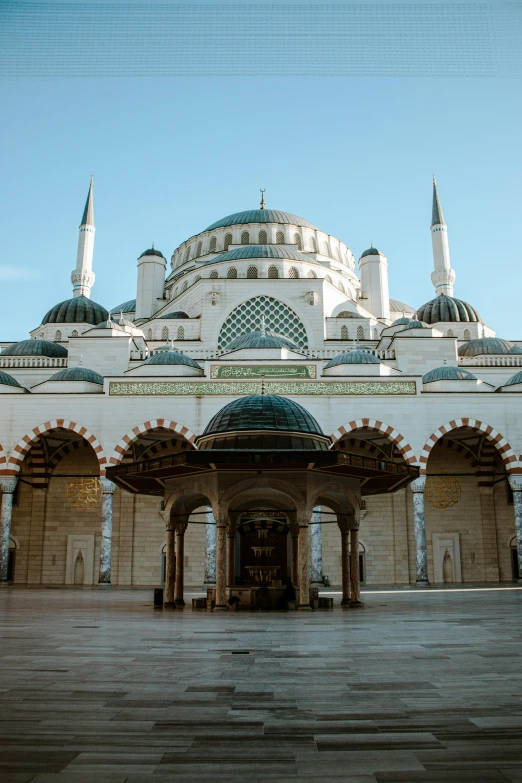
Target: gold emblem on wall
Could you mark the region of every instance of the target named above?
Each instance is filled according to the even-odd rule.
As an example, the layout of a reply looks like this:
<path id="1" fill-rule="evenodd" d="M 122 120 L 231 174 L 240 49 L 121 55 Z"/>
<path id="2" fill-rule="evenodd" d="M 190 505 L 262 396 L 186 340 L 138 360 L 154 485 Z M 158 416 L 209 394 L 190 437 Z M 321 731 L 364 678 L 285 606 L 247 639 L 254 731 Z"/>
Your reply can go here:
<path id="1" fill-rule="evenodd" d="M 443 509 L 448 508 L 457 504 L 461 496 L 461 485 L 456 477 L 443 475 L 444 476 L 428 476 L 426 482 L 425 495 L 432 506 L 438 509 Z"/>
<path id="2" fill-rule="evenodd" d="M 100 480 L 96 477 L 80 477 L 68 482 L 66 489 L 66 496 L 69 506 L 79 511 L 84 511 L 92 509 L 100 502 L 102 494 Z"/>

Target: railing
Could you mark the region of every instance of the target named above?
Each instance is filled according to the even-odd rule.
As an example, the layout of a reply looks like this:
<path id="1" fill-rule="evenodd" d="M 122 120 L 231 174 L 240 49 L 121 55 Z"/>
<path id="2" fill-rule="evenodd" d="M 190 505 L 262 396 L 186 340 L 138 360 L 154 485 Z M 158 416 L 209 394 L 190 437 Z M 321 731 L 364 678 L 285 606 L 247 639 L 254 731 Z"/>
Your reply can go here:
<path id="1" fill-rule="evenodd" d="M 344 352 L 349 352 L 352 348 L 354 344 L 350 344 L 344 348 L 340 347 L 325 349 L 320 349 L 311 351 L 309 350 L 305 352 L 310 358 L 323 359 L 330 359 Z M 367 348 L 356 348 L 356 350 L 362 350 L 365 352 L 373 355 L 380 359 L 396 360 L 395 350 L 390 350 Z"/>
<path id="2" fill-rule="evenodd" d="M 458 362 L 460 366 L 487 367 L 522 367 L 522 355 L 500 356 L 492 356 L 482 355 L 484 356 L 470 357 L 459 357 Z"/>
<path id="3" fill-rule="evenodd" d="M 0 353 L 0 367 L 21 368 L 64 368 L 68 366 L 68 361 L 67 357 L 26 356 L 22 357 L 7 356 L 3 357 Z"/>

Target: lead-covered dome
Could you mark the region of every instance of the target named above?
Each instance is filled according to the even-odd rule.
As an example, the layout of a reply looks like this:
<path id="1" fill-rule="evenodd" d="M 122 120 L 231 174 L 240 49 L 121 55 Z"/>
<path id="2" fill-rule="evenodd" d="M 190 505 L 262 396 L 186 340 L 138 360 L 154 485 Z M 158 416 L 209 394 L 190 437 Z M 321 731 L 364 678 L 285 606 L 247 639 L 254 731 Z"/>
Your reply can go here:
<path id="1" fill-rule="evenodd" d="M 458 350 L 459 356 L 466 357 L 473 357 L 483 355 L 517 355 L 522 354 L 522 348 L 510 341 L 494 337 L 480 338 L 468 341 L 460 346 Z"/>
<path id="2" fill-rule="evenodd" d="M 190 316 L 186 313 L 182 311 L 177 311 L 173 312 L 169 312 L 158 317 L 161 319 L 190 319 Z"/>
<path id="3" fill-rule="evenodd" d="M 22 388 L 16 379 L 7 373 L 0 370 L 0 385 L 10 386 L 20 388 Z"/>
<path id="4" fill-rule="evenodd" d="M 326 450 L 330 442 L 313 416 L 299 404 L 284 397 L 258 394 L 244 397 L 227 404 L 213 417 L 198 440 L 198 449 L 248 449 L 257 448 L 271 450 L 277 449 L 308 450 Z"/>
<path id="5" fill-rule="evenodd" d="M 112 308 L 111 313 L 117 313 L 121 312 L 125 314 L 126 313 L 134 313 L 136 310 L 136 299 L 131 299 L 117 306 Z"/>
<path id="6" fill-rule="evenodd" d="M 326 364 L 324 369 L 326 369 L 341 365 L 358 364 L 380 364 L 380 360 L 375 355 L 359 350 L 354 350 L 337 355 Z"/>
<path id="7" fill-rule="evenodd" d="M 42 325 L 50 323 L 87 323 L 95 325 L 108 318 L 108 311 L 101 305 L 82 295 L 64 301 L 57 304 L 47 312 L 42 321 Z"/>
<path id="8" fill-rule="evenodd" d="M 103 385 L 103 378 L 99 373 L 81 366 L 64 369 L 60 371 L 51 377 L 48 381 L 80 381 Z"/>
<path id="9" fill-rule="evenodd" d="M 425 329 L 429 328 L 428 324 L 418 319 L 409 319 L 403 330 L 399 331 L 404 331 L 412 329 Z"/>
<path id="10" fill-rule="evenodd" d="M 164 259 L 162 252 L 158 250 L 153 247 L 151 247 L 143 252 L 138 258 L 142 258 L 148 256 L 156 256 Z"/>
<path id="11" fill-rule="evenodd" d="M 227 216 L 219 220 L 207 227 L 204 231 L 209 231 L 223 227 L 253 223 L 275 223 L 295 225 L 301 227 L 306 227 L 315 230 L 320 230 L 318 227 L 303 218 L 293 214 L 276 210 L 268 209 L 256 209 L 235 213 Z"/>
<path id="12" fill-rule="evenodd" d="M 405 326 L 409 324 L 410 323 L 412 319 L 407 317 L 402 317 L 392 322 L 391 326 L 393 327 L 401 325 Z"/>
<path id="13" fill-rule="evenodd" d="M 186 365 L 201 370 L 201 366 L 193 359 L 173 349 L 163 350 L 153 354 L 140 366 L 147 365 Z"/>
<path id="14" fill-rule="evenodd" d="M 11 345 L 4 349 L 1 354 L 3 356 L 45 356 L 51 358 L 64 358 L 68 356 L 68 352 L 66 348 L 58 344 L 49 341 L 33 339 L 29 339 Z"/>
<path id="15" fill-rule="evenodd" d="M 277 335 L 267 334 L 263 331 L 253 331 L 240 335 L 227 344 L 226 348 L 226 352 L 234 351 L 244 349 L 269 349 L 273 348 L 280 349 L 282 348 L 301 353 L 302 351 L 294 342 L 287 338 Z"/>
<path id="16" fill-rule="evenodd" d="M 519 371 L 508 380 L 504 385 L 505 386 L 509 386 L 513 385 L 522 384 L 522 371 Z"/>
<path id="17" fill-rule="evenodd" d="M 459 381 L 466 380 L 477 380 L 476 376 L 467 370 L 456 366 L 448 365 L 444 365 L 442 366 L 431 370 L 423 376 L 422 381 L 425 384 L 437 381 L 450 380 L 455 380 Z"/>
<path id="18" fill-rule="evenodd" d="M 417 312 L 417 317 L 421 320 L 429 324 L 441 322 L 477 322 L 482 323 L 482 318 L 478 312 L 469 304 L 459 299 L 442 294 L 422 306 Z"/>
<path id="19" fill-rule="evenodd" d="M 361 256 L 361 259 L 368 256 L 375 255 L 383 255 L 380 250 L 377 249 L 372 246 L 363 252 Z"/>

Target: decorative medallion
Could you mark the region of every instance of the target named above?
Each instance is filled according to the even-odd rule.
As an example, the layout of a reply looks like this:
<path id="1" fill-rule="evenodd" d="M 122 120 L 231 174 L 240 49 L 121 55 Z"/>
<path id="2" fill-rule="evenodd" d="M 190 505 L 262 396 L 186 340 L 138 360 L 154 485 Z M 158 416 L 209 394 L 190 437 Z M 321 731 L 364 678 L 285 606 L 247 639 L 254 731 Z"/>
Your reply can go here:
<path id="1" fill-rule="evenodd" d="M 80 477 L 68 482 L 66 489 L 66 496 L 69 506 L 79 511 L 84 511 L 92 509 L 99 504 L 102 496 L 101 484 L 99 478 L 95 477 Z"/>
<path id="2" fill-rule="evenodd" d="M 461 485 L 456 477 L 443 475 L 445 476 L 428 476 L 425 489 L 425 495 L 433 507 L 440 509 L 448 508 L 457 504 L 461 496 Z"/>

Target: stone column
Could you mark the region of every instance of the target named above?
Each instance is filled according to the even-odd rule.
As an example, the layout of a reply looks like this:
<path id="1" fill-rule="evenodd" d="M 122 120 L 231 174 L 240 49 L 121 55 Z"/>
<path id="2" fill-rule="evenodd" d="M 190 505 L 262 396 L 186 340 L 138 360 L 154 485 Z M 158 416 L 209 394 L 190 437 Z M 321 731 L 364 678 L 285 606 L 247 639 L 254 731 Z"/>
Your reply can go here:
<path id="1" fill-rule="evenodd" d="M 341 565 L 342 587 L 342 593 L 341 606 L 349 606 L 351 602 L 350 597 L 350 558 L 349 554 L 350 548 L 349 544 L 350 540 L 350 533 L 348 523 L 348 519 L 343 516 L 339 516 L 338 521 L 341 534 Z"/>
<path id="2" fill-rule="evenodd" d="M 522 475 L 510 475 L 508 478 L 511 488 L 513 492 L 515 524 L 517 547 L 517 553 L 519 573 L 518 583 L 522 583 Z"/>
<path id="3" fill-rule="evenodd" d="M 15 477 L 4 477 L 0 479 L 1 500 L 0 515 L 0 586 L 8 586 L 7 578 L 8 574 L 9 548 L 13 499 L 13 494 L 16 488 L 18 479 Z"/>
<path id="4" fill-rule="evenodd" d="M 229 587 L 233 587 L 235 584 L 235 549 L 236 525 L 230 520 L 227 532 L 227 583 Z"/>
<path id="5" fill-rule="evenodd" d="M 214 611 L 227 611 L 226 598 L 226 544 L 227 522 L 227 517 L 219 517 L 216 521 L 216 598 Z"/>
<path id="6" fill-rule="evenodd" d="M 164 597 L 164 608 L 175 608 L 175 601 L 174 597 L 175 585 L 175 573 L 176 569 L 175 552 L 175 530 L 172 520 L 167 521 L 166 540 L 166 555 L 165 574 Z"/>
<path id="7" fill-rule="evenodd" d="M 112 524 L 113 496 L 116 486 L 113 482 L 105 478 L 100 479 L 102 491 L 102 522 L 100 552 L 100 562 L 98 586 L 107 587 L 111 587 L 111 561 L 112 539 Z"/>
<path id="8" fill-rule="evenodd" d="M 318 582 L 322 583 L 323 579 L 322 544 L 322 533 L 321 514 L 320 509 L 315 509 L 312 516 L 311 535 L 311 583 Z"/>
<path id="9" fill-rule="evenodd" d="M 187 523 L 178 523 L 176 526 L 175 538 L 176 536 L 176 559 L 174 605 L 183 607 L 185 605 L 184 596 L 184 537 L 187 526 Z"/>
<path id="10" fill-rule="evenodd" d="M 355 526 L 350 528 L 350 571 L 351 593 L 351 606 L 356 606 L 361 604 L 360 581 L 359 556 L 359 528 Z"/>
<path id="11" fill-rule="evenodd" d="M 309 527 L 307 522 L 303 520 L 298 520 L 299 530 L 299 589 L 300 593 L 299 598 L 299 610 L 311 610 L 309 592 L 309 569 L 310 557 L 309 534 Z"/>
<path id="12" fill-rule="evenodd" d="M 431 587 L 428 578 L 426 543 L 425 516 L 424 509 L 424 493 L 426 481 L 426 476 L 421 476 L 410 484 L 413 494 L 414 518 L 414 529 L 416 548 L 416 583 L 417 587 Z"/>
<path id="13" fill-rule="evenodd" d="M 291 530 L 291 579 L 294 586 L 297 586 L 299 579 L 299 534 L 298 530 Z"/>
<path id="14" fill-rule="evenodd" d="M 213 515 L 211 511 L 207 511 L 207 522 L 205 530 L 205 540 L 206 548 L 205 567 L 204 580 L 205 584 L 215 584 L 216 580 L 216 527 Z"/>

